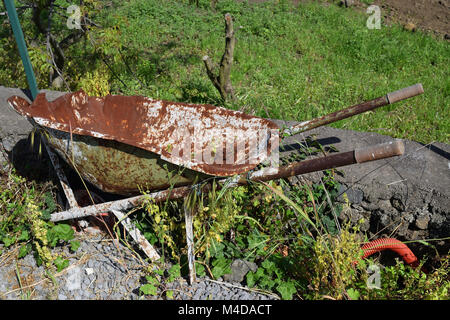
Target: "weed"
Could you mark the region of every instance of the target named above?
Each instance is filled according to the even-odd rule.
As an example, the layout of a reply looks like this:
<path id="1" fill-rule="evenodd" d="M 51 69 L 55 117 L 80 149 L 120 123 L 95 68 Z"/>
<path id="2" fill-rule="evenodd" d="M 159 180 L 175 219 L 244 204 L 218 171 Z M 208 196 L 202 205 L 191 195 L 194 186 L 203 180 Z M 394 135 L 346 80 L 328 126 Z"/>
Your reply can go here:
<path id="1" fill-rule="evenodd" d="M 440 262 L 440 266 L 428 274 L 420 270 L 425 262 L 424 260 L 419 267 L 415 269 L 397 260 L 395 266 L 388 266 L 383 268 L 380 273 L 381 285 L 380 289 L 365 290 L 361 290 L 362 294 L 362 298 L 369 299 L 375 299 L 379 300 L 383 299 L 426 300 L 448 300 L 450 287 L 449 274 L 449 270 L 450 260 L 448 256 L 442 258 Z"/>
<path id="2" fill-rule="evenodd" d="M 173 264 L 169 269 L 164 268 L 164 263 L 160 260 L 157 264 L 153 265 L 153 268 L 146 273 L 148 273 L 145 277 L 146 283 L 140 286 L 139 290 L 142 294 L 155 296 L 158 295 L 158 291 L 167 299 L 173 299 L 173 290 L 167 288 L 168 285 L 176 280 L 181 277 L 181 269 L 180 264 Z"/>
<path id="3" fill-rule="evenodd" d="M 334 201 L 339 186 L 334 179 L 331 171 L 326 171 L 321 182 L 307 186 L 288 186 L 282 179 L 280 183 L 271 182 L 267 184 L 255 183 L 245 186 L 218 190 L 213 184 L 208 195 L 192 195 L 188 201 L 197 213 L 194 218 L 196 250 L 196 272 L 199 277 L 208 276 L 216 280 L 231 272 L 232 260 L 239 259 L 257 263 L 257 269 L 246 274 L 244 282 L 248 287 L 278 294 L 283 299 L 292 299 L 299 297 L 307 299 L 385 299 L 444 298 L 449 286 L 446 262 L 429 276 L 400 263 L 395 266 L 383 269 L 381 273 L 382 289 L 371 289 L 367 286 L 369 275 L 367 266 L 377 264 L 373 259 L 362 260 L 361 244 L 364 239 L 357 226 L 339 226 L 337 220 L 340 210 Z M 172 243 L 175 254 L 176 277 L 186 273 L 185 240 L 178 237 L 168 240 L 173 233 L 165 232 L 156 237 L 157 227 L 149 228 L 141 220 L 141 227 L 149 239 L 159 239 L 160 243 Z M 166 290 L 168 284 L 175 279 L 160 266 L 146 277 L 146 282 L 141 288 L 141 293 L 155 295 Z M 152 204 L 151 216 L 159 222 L 165 219 L 168 231 L 171 222 L 181 212 L 182 202 L 161 215 L 161 205 Z M 169 289 L 166 299 L 172 297 Z"/>
<path id="4" fill-rule="evenodd" d="M 311 284 L 313 294 L 313 298 L 317 299 L 324 295 L 330 296 L 336 299 L 342 299 L 350 288 L 351 293 L 356 293 L 357 289 L 353 287 L 358 281 L 357 269 L 354 264 L 355 261 L 361 261 L 362 252 L 357 234 L 353 232 L 347 227 L 342 230 L 339 236 L 321 235 L 316 240 L 313 249 L 315 260 L 312 264 L 314 267 Z M 359 275 L 364 276 L 365 272 Z"/>
<path id="5" fill-rule="evenodd" d="M 79 246 L 79 242 L 73 240 L 74 236 L 74 231 L 68 224 L 55 224 L 48 221 L 51 213 L 55 211 L 57 207 L 51 191 L 47 185 L 38 185 L 33 182 L 27 182 L 26 179 L 17 174 L 14 169 L 1 178 L 0 191 L 0 240 L 6 248 L 15 245 L 21 245 L 18 254 L 18 258 L 24 258 L 28 253 L 33 252 L 38 265 L 43 264 L 47 267 L 56 266 L 59 272 L 68 265 L 68 261 L 60 257 L 56 257 L 52 254 L 51 249 L 60 244 L 70 243 L 74 251 Z"/>

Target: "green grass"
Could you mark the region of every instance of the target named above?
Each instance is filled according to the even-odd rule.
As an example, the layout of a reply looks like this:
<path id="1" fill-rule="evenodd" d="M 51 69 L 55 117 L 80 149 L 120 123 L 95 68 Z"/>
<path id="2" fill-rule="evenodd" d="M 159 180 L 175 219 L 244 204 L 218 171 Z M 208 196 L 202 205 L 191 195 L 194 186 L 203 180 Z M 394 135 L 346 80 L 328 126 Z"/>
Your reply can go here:
<path id="1" fill-rule="evenodd" d="M 121 41 L 132 69 L 144 85 L 140 85 L 127 69 L 117 64 L 117 70 L 126 87 L 113 77 L 111 90 L 128 94 L 141 94 L 162 99 L 203 103 L 221 104 L 219 96 L 207 77 L 201 57 L 208 53 L 216 62 L 220 61 L 224 46 L 224 30 L 223 13 L 230 12 L 235 19 L 237 42 L 231 78 L 239 100 L 228 107 L 236 109 L 246 106 L 246 110 L 259 116 L 299 121 L 323 115 L 347 106 L 371 99 L 419 82 L 424 86 L 425 94 L 375 111 L 336 123 L 336 127 L 374 132 L 428 143 L 434 141 L 449 142 L 450 123 L 449 100 L 450 83 L 448 73 L 450 59 L 448 42 L 437 40 L 428 35 L 404 31 L 401 27 L 384 27 L 380 30 L 367 30 L 366 15 L 334 6 L 323 7 L 319 4 L 302 4 L 296 9 L 281 0 L 279 5 L 269 2 L 257 5 L 238 4 L 233 1 L 220 1 L 215 13 L 206 8 L 196 8 L 178 1 L 169 1 L 163 5 L 155 0 L 125 2 L 105 16 L 108 25 L 119 25 Z"/>

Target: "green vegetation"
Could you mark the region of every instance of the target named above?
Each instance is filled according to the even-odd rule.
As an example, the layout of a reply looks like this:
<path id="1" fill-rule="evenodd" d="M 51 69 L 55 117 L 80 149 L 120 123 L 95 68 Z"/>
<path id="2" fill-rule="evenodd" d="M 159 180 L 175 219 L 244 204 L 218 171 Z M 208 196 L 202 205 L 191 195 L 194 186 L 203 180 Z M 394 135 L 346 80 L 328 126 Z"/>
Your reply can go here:
<path id="1" fill-rule="evenodd" d="M 448 299 L 450 284 L 448 277 L 449 257 L 442 257 L 439 265 L 429 274 L 420 271 L 427 259 L 422 259 L 420 267 L 414 269 L 398 261 L 396 265 L 382 269 L 376 259 L 370 258 L 363 260 L 361 245 L 369 240 L 359 229 L 359 224 L 352 226 L 339 224 L 339 214 L 349 206 L 335 202 L 339 187 L 334 178 L 335 170 L 327 170 L 319 183 L 301 185 L 292 185 L 285 181 L 265 183 L 252 183 L 247 186 L 219 189 L 213 180 L 209 194 L 193 192 L 183 201 L 175 201 L 156 204 L 148 198 L 140 209 L 130 212 L 137 226 L 151 243 L 162 250 L 162 257 L 148 273 L 145 284 L 141 287 L 141 293 L 171 299 L 174 293 L 167 286 L 180 275 L 187 276 L 187 250 L 184 220 L 182 214 L 184 206 L 194 211 L 195 268 L 198 277 L 208 276 L 214 280 L 231 273 L 232 260 L 240 259 L 257 264 L 257 270 L 248 272 L 242 284 L 257 291 L 274 294 L 283 299 Z M 370 270 L 374 266 L 379 269 L 380 284 L 379 288 L 369 288 Z M 321 151 L 321 145 L 303 150 L 308 153 Z M 168 271 L 164 262 L 169 262 L 173 265 Z"/>
<path id="2" fill-rule="evenodd" d="M 197 195 L 194 191 L 186 203 L 175 202 L 157 205 L 149 201 L 133 216 L 138 227 L 152 244 L 163 249 L 163 257 L 146 276 L 146 282 L 141 288 L 141 293 L 171 299 L 174 293 L 166 286 L 181 275 L 187 276 L 187 264 L 184 222 L 180 213 L 185 204 L 195 210 L 194 231 L 197 276 L 217 279 L 231 273 L 231 262 L 236 259 L 257 263 L 257 271 L 248 271 L 243 284 L 258 291 L 274 294 L 283 299 L 448 299 L 449 282 L 448 277 L 448 258 L 442 258 L 441 266 L 427 274 L 420 271 L 421 267 L 414 269 L 398 261 L 396 265 L 382 269 L 378 262 L 371 258 L 362 261 L 361 243 L 368 242 L 357 226 L 340 226 L 338 217 L 343 207 L 334 202 L 338 188 L 330 171 L 322 183 L 302 186 L 290 186 L 282 179 L 279 185 L 273 182 L 218 190 L 214 189 L 207 195 Z M 377 266 L 380 271 L 380 288 L 369 288 L 369 266 Z M 164 266 L 168 260 L 173 266 L 167 271 Z"/>
<path id="3" fill-rule="evenodd" d="M 101 27 L 89 26 L 86 38 L 66 48 L 64 75 L 71 90 L 82 88 L 91 94 L 102 95 L 109 93 L 131 95 L 138 94 L 166 100 L 201 103 L 224 104 L 207 76 L 201 59 L 206 53 L 215 61 L 219 61 L 224 47 L 224 13 L 229 12 L 233 15 L 237 40 L 231 77 L 237 99 L 229 108 L 242 109 L 260 116 L 290 120 L 310 119 L 384 94 L 419 82 L 423 83 L 425 94 L 388 107 L 333 124 L 342 128 L 370 131 L 427 143 L 434 141 L 449 142 L 450 110 L 449 105 L 450 81 L 448 76 L 449 54 L 448 42 L 439 40 L 419 32 L 412 33 L 395 26 L 372 30 L 366 28 L 366 15 L 332 5 L 325 7 L 317 3 L 301 4 L 296 9 L 287 1 L 270 1 L 252 5 L 229 0 L 218 1 L 215 12 L 210 9 L 210 1 L 199 1 L 199 7 L 189 5 L 186 1 L 166 1 L 146 0 L 129 2 L 113 1 L 111 7 L 96 6 L 97 10 L 86 8 L 90 15 Z M 0 84 L 10 86 L 26 86 L 25 79 L 10 30 L 3 27 L 0 36 L 0 64 L 7 67 L 0 69 Z M 45 47 L 45 37 L 41 34 L 29 49 L 41 88 L 48 87 L 48 70 L 51 69 Z M 28 43 L 35 35 L 35 28 L 28 18 L 31 12 L 25 10 L 21 17 Z M 62 38 L 68 34 L 64 19 L 55 14 L 54 30 Z"/>
<path id="4" fill-rule="evenodd" d="M 49 221 L 51 213 L 56 212 L 56 206 L 54 198 L 53 190 L 50 185 L 45 184 L 39 185 L 34 182 L 28 182 L 13 170 L 5 174 L 0 176 L 0 243 L 4 244 L 3 251 L 18 246 L 18 258 L 24 258 L 28 253 L 33 252 L 38 265 L 45 264 L 46 267 L 56 266 L 58 272 L 68 265 L 68 260 L 61 256 L 56 256 L 52 254 L 51 249 L 58 245 L 70 243 L 72 251 L 76 251 L 79 245 L 78 241 L 74 239 L 74 230 L 67 224 L 62 223 L 56 224 Z"/>

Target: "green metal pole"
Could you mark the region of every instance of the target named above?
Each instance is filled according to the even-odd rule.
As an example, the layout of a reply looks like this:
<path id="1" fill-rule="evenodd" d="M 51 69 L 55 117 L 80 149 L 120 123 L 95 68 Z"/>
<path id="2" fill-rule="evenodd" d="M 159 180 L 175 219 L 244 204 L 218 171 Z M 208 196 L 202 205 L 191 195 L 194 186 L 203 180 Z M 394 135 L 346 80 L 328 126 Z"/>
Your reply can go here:
<path id="1" fill-rule="evenodd" d="M 27 48 L 22 30 L 18 17 L 14 3 L 14 0 L 4 0 L 10 22 L 16 41 L 26 74 L 28 84 L 33 100 L 35 99 L 38 93 L 37 83 L 35 77 L 29 56 Z"/>

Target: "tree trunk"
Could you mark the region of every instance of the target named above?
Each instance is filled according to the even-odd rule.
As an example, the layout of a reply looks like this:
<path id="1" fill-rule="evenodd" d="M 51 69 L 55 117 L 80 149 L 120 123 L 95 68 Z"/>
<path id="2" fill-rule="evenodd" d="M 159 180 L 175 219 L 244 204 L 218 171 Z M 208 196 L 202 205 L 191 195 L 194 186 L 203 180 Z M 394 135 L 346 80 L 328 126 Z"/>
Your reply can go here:
<path id="1" fill-rule="evenodd" d="M 213 64 L 209 56 L 204 56 L 203 59 L 206 68 L 207 74 L 210 79 L 216 88 L 219 92 L 223 100 L 227 101 L 228 99 L 235 100 L 234 91 L 231 82 L 230 77 L 234 51 L 236 40 L 234 32 L 232 18 L 228 12 L 225 16 L 225 51 L 222 57 L 219 67 L 219 71 L 218 75 L 215 75 Z"/>

